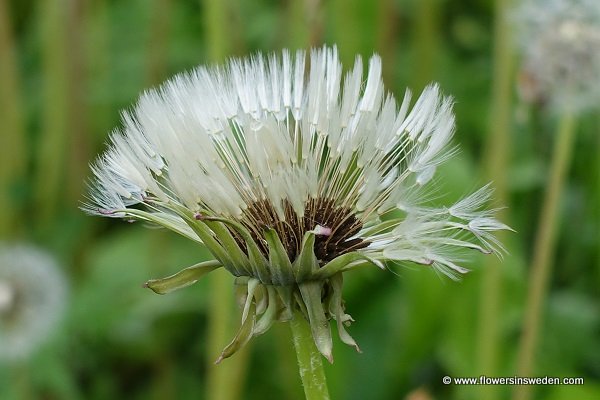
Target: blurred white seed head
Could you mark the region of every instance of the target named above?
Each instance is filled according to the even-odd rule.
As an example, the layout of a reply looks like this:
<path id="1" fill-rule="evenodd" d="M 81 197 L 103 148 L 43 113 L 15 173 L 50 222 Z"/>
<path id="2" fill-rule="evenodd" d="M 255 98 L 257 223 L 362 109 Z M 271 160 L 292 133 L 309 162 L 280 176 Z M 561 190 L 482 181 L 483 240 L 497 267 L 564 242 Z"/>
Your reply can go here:
<path id="1" fill-rule="evenodd" d="M 527 0 L 515 9 L 513 16 L 519 36 L 519 45 L 523 57 L 519 87 L 521 96 L 528 102 L 546 102 L 556 109 L 574 112 L 598 106 L 600 99 L 600 0 Z"/>
<path id="2" fill-rule="evenodd" d="M 63 275 L 50 255 L 35 248 L 21 245 L 0 244 L 0 361 L 9 361 L 27 358 L 49 336 L 64 312 L 66 301 L 66 282 Z"/>

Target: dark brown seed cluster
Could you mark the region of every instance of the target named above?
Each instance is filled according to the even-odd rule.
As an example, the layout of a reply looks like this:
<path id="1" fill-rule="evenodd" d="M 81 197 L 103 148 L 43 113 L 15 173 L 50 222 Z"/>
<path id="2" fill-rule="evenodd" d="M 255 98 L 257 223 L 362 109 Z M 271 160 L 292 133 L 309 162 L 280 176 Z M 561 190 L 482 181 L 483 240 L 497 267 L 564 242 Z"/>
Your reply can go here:
<path id="1" fill-rule="evenodd" d="M 334 199 L 311 199 L 306 203 L 304 215 L 299 218 L 287 200 L 284 203 L 285 220 L 280 218 L 270 202 L 263 200 L 251 204 L 245 212 L 242 222 L 250 231 L 255 241 L 263 253 L 268 257 L 268 248 L 263 233 L 265 229 L 271 228 L 275 230 L 287 251 L 290 261 L 294 261 L 299 252 L 305 232 L 313 230 L 317 225 L 331 229 L 331 235 L 316 235 L 314 250 L 317 259 L 323 264 L 343 254 L 366 247 L 370 243 L 360 238 L 348 239 L 358 233 L 362 227 L 362 222 L 356 218 L 350 209 L 336 206 Z M 245 245 L 239 236 L 234 234 L 240 247 L 246 251 Z"/>

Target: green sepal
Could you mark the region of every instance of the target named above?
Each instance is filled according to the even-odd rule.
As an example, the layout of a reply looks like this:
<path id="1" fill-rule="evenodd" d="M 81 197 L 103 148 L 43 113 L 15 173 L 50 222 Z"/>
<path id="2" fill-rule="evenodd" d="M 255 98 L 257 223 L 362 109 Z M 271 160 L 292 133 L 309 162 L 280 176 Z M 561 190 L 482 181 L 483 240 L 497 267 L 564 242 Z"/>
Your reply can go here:
<path id="1" fill-rule="evenodd" d="M 203 244 L 202 240 L 198 236 L 197 234 L 190 229 L 185 229 L 189 226 L 180 226 L 167 218 L 168 214 L 164 212 L 148 212 L 143 210 L 128 208 L 121 210 L 116 210 L 113 212 L 121 212 L 127 215 L 127 217 L 134 218 L 141 221 L 149 221 L 179 234 L 198 243 Z"/>
<path id="2" fill-rule="evenodd" d="M 247 295 L 242 315 L 242 325 L 246 321 L 250 309 L 250 305 L 254 303 L 254 295 L 257 288 L 260 282 L 256 278 L 252 278 L 248 281 L 247 290 Z"/>
<path id="3" fill-rule="evenodd" d="M 260 251 L 254 242 L 252 241 L 250 246 L 246 241 L 249 256 L 250 264 L 254 276 L 258 276 L 259 279 L 266 284 L 272 283 L 272 278 L 269 273 L 269 268 L 267 260 L 264 256 Z"/>
<path id="4" fill-rule="evenodd" d="M 251 339 L 256 320 L 255 309 L 255 305 L 250 298 L 249 316 L 246 320 L 242 322 L 241 326 L 238 332 L 232 341 L 227 345 L 218 358 L 215 362 L 215 364 L 219 364 L 222 360 L 231 356 L 234 354 L 241 348 Z"/>
<path id="5" fill-rule="evenodd" d="M 266 332 L 272 325 L 276 319 L 276 316 L 278 308 L 278 296 L 273 286 L 266 286 L 267 294 L 268 304 L 266 309 L 256 324 L 253 331 L 253 335 L 256 336 L 260 335 Z"/>
<path id="6" fill-rule="evenodd" d="M 240 248 L 229 230 L 221 223 L 217 221 L 213 221 L 205 220 L 204 222 L 208 228 L 212 230 L 231 259 L 235 276 L 248 275 L 251 273 L 250 262 L 248 258 Z"/>
<path id="7" fill-rule="evenodd" d="M 329 301 L 329 313 L 334 316 L 337 324 L 338 334 L 341 340 L 346 344 L 352 346 L 360 353 L 361 351 L 358 345 L 346 330 L 344 324 L 352 321 L 351 316 L 345 313 L 343 305 L 342 297 L 343 277 L 341 272 L 332 276 L 329 280 L 332 289 Z"/>
<path id="8" fill-rule="evenodd" d="M 256 315 L 260 315 L 264 313 L 268 306 L 268 293 L 265 285 L 261 283 L 257 288 L 254 294 L 255 301 L 256 305 Z"/>
<path id="9" fill-rule="evenodd" d="M 321 299 L 322 286 L 322 282 L 314 281 L 299 283 L 300 292 L 307 311 L 311 328 L 313 338 L 317 348 L 322 355 L 331 363 L 333 362 L 332 347 L 333 346 L 329 322 L 326 316 Z"/>
<path id="10" fill-rule="evenodd" d="M 274 229 L 269 228 L 265 232 L 265 238 L 269 247 L 269 267 L 271 272 L 273 283 L 277 285 L 289 285 L 295 282 L 292 266 L 287 253 L 277 233 Z"/>
<path id="11" fill-rule="evenodd" d="M 248 277 L 236 277 L 234 280 L 234 296 L 237 304 L 240 309 L 243 309 L 247 299 L 248 287 L 248 281 L 253 278 Z"/>
<path id="12" fill-rule="evenodd" d="M 293 296 L 296 302 L 297 307 L 298 305 L 298 310 L 302 313 L 307 321 L 309 320 L 309 316 L 308 314 L 307 307 L 300 292 L 300 290 L 297 290 L 293 292 Z"/>
<path id="13" fill-rule="evenodd" d="M 250 276 L 239 276 L 234 278 L 234 285 L 247 285 L 249 280 L 252 279 Z"/>
<path id="14" fill-rule="evenodd" d="M 292 304 L 293 296 L 293 292 L 291 287 L 283 286 L 273 286 L 283 305 L 277 316 L 277 320 L 284 322 L 291 320 L 293 317 L 293 302 Z"/>
<path id="15" fill-rule="evenodd" d="M 350 264 L 354 263 L 357 261 L 366 261 L 373 265 L 377 266 L 379 268 L 383 269 L 385 268 L 384 264 L 379 261 L 365 255 L 359 252 L 350 252 L 337 257 L 312 274 L 310 278 L 312 280 L 325 280 L 337 273 L 347 270 Z"/>
<path id="16" fill-rule="evenodd" d="M 319 269 L 318 261 L 314 253 L 315 234 L 312 232 L 306 232 L 303 238 L 303 240 L 300 253 L 294 262 L 293 267 L 297 282 L 301 282 L 309 279 L 311 275 Z"/>
<path id="17" fill-rule="evenodd" d="M 237 222 L 223 218 L 217 217 L 206 217 L 206 220 L 211 220 L 218 221 L 237 231 L 241 236 L 244 241 L 245 241 L 250 265 L 253 275 L 258 277 L 262 282 L 267 283 L 271 282 L 270 276 L 268 270 L 268 262 L 264 256 L 248 230 L 248 229 L 241 224 Z"/>
<path id="18" fill-rule="evenodd" d="M 225 268 L 233 274 L 234 272 L 233 265 L 233 261 L 219 242 L 214 238 L 213 234 L 205 224 L 201 222 L 188 217 L 184 218 L 184 220 L 199 237 L 212 254 L 222 263 Z"/>
<path id="19" fill-rule="evenodd" d="M 197 282 L 202 277 L 212 271 L 222 266 L 220 262 L 216 260 L 209 260 L 184 269 L 170 276 L 160 279 L 153 279 L 146 282 L 143 286 L 150 289 L 158 294 L 166 294 L 171 292 L 191 285 Z"/>

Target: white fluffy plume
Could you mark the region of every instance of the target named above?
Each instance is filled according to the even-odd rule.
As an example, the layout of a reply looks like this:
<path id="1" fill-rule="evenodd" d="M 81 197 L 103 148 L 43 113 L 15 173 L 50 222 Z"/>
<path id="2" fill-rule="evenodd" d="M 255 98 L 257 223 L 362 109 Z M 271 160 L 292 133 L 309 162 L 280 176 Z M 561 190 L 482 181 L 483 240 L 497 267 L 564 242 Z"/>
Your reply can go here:
<path id="1" fill-rule="evenodd" d="M 411 108 L 411 95 L 408 90 L 400 103 L 384 89 L 381 76 L 381 59 L 375 55 L 370 60 L 365 75 L 361 58 L 357 57 L 353 68 L 344 75 L 335 46 L 311 51 L 310 58 L 303 52 L 235 59 L 220 67 L 199 67 L 191 72 L 179 75 L 157 89 L 144 93 L 132 111 L 123 114 L 123 128 L 111 134 L 111 146 L 92 168 L 95 177 L 85 210 L 93 214 L 151 221 L 194 239 L 199 240 L 182 219 L 181 213 L 198 213 L 239 220 L 253 203 L 268 202 L 283 222 L 290 217 L 287 207 L 300 219 L 310 199 L 333 199 L 337 206 L 351 211 L 364 226 L 356 236 L 370 243 L 362 252 L 377 260 L 408 260 L 438 267 L 445 272 L 465 272 L 458 264 L 453 249 L 464 247 L 486 252 L 502 248 L 491 235 L 491 231 L 508 228 L 482 209 L 491 192 L 487 187 L 449 208 L 431 209 L 419 202 L 436 169 L 453 152 L 448 147 L 455 125 L 451 98 L 442 96 L 437 85 L 427 87 Z M 406 214 L 395 219 L 379 217 L 399 208 Z"/>

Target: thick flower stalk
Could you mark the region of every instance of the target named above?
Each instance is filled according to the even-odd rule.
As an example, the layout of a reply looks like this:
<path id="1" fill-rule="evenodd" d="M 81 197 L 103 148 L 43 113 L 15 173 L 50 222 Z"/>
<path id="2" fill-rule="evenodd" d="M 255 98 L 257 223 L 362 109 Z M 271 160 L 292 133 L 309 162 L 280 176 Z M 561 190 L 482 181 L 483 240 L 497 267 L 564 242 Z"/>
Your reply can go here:
<path id="1" fill-rule="evenodd" d="M 453 153 L 448 146 L 454 130 L 452 99 L 441 96 L 436 85 L 427 88 L 412 107 L 410 91 L 399 104 L 382 86 L 380 57 L 372 56 L 365 80 L 362 60 L 358 56 L 353 69 L 343 76 L 336 48 L 313 50 L 308 61 L 304 52 L 236 59 L 221 67 L 198 68 L 142 95 L 134 109 L 123 114 L 123 130 L 112 132 L 110 149 L 92 166 L 95 178 L 85 210 L 92 214 L 150 222 L 172 230 L 205 245 L 216 259 L 193 266 L 167 278 L 149 281 L 146 286 L 160 294 L 194 283 L 204 274 L 222 266 L 235 276 L 236 293 L 243 310 L 240 331 L 218 360 L 230 356 L 250 339 L 267 331 L 274 321 L 288 321 L 299 312 L 309 322 L 316 347 L 331 362 L 332 344 L 329 320 L 335 319 L 341 341 L 360 349 L 345 327 L 353 320 L 345 311 L 342 297 L 343 273 L 366 265 L 384 269 L 386 261 L 419 263 L 453 277 L 467 271 L 460 263 L 463 248 L 497 254 L 503 249 L 491 233 L 508 227 L 493 218 L 494 211 L 483 208 L 492 190 L 487 186 L 448 207 L 434 208 L 424 203 L 431 194 L 435 169 Z"/>

